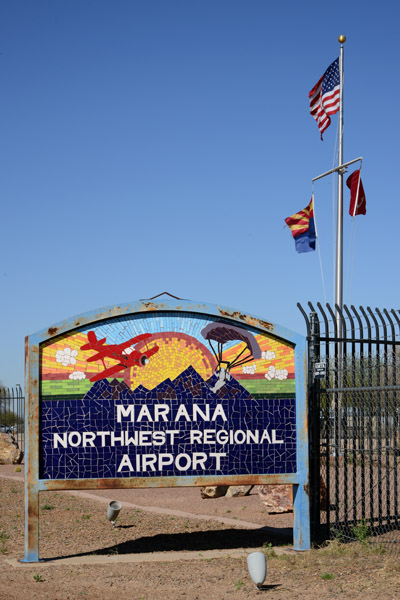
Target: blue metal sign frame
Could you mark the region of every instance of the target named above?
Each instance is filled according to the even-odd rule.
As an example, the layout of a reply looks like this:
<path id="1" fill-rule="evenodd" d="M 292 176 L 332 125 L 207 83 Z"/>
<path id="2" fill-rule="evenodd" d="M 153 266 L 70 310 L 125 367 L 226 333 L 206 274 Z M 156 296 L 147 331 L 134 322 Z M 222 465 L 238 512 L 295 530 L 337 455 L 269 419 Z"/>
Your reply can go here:
<path id="1" fill-rule="evenodd" d="M 308 550 L 310 546 L 310 529 L 308 483 L 308 434 L 306 392 L 307 366 L 306 341 L 305 337 L 273 323 L 226 307 L 170 298 L 160 297 L 155 300 L 138 301 L 104 308 L 74 317 L 27 337 L 25 345 L 26 371 L 25 383 L 26 411 L 25 430 L 26 434 L 25 489 L 26 504 L 25 525 L 25 551 L 24 562 L 39 562 L 39 493 L 45 491 L 64 490 L 191 486 L 259 484 L 293 484 L 294 513 L 293 546 L 294 550 Z M 96 479 L 40 479 L 40 346 L 62 335 L 118 317 L 165 312 L 178 314 L 189 313 L 220 319 L 235 326 L 248 327 L 288 344 L 293 348 L 295 361 L 296 409 L 296 470 L 291 473 L 187 476 L 171 477 L 116 477 Z"/>

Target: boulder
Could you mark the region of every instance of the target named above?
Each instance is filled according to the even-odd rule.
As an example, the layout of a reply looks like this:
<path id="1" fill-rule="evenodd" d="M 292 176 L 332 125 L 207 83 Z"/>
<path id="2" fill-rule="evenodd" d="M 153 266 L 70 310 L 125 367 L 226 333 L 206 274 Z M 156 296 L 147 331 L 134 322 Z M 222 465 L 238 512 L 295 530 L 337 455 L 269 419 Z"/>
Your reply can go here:
<path id="1" fill-rule="evenodd" d="M 287 513 L 293 511 L 293 486 L 290 484 L 278 484 L 276 485 L 263 485 L 259 487 L 259 495 L 263 503 L 267 508 L 269 514 Z"/>
<path id="2" fill-rule="evenodd" d="M 200 488 L 201 497 L 204 499 L 215 498 L 225 496 L 229 486 L 223 485 L 219 485 L 221 486 L 205 486 Z"/>
<path id="3" fill-rule="evenodd" d="M 265 485 L 259 486 L 259 495 L 263 503 L 267 506 L 269 514 L 273 514 L 291 512 L 293 511 L 293 489 L 292 485 L 281 484 L 283 485 Z M 327 511 L 328 505 L 328 497 L 325 482 L 322 476 L 320 476 L 320 510 Z"/>
<path id="4" fill-rule="evenodd" d="M 10 433 L 0 433 L 0 464 L 18 464 L 22 461 L 23 455 L 16 442 L 14 436 Z"/>
<path id="5" fill-rule="evenodd" d="M 244 485 L 240 486 L 229 486 L 229 487 L 226 493 L 226 497 L 240 497 L 247 496 L 251 493 L 250 492 L 254 486 L 252 485 Z"/>
<path id="6" fill-rule="evenodd" d="M 254 485 L 232 486 L 221 485 L 219 486 L 208 486 L 200 488 L 202 498 L 216 498 L 225 496 L 229 498 L 236 497 L 248 496 L 250 492 Z"/>

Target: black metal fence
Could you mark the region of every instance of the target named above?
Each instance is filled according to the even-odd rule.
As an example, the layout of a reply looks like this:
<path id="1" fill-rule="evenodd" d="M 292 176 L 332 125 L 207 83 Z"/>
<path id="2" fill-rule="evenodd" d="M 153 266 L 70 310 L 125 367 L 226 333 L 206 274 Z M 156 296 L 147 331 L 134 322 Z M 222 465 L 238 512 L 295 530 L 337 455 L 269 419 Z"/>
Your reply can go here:
<path id="1" fill-rule="evenodd" d="M 400 551 L 400 311 L 358 308 L 344 306 L 342 311 L 327 304 L 325 309 L 318 302 L 317 309 L 309 302 L 309 313 L 297 304 L 306 321 L 309 353 L 309 405 L 311 517 L 312 537 L 314 541 L 336 537 L 344 541 L 357 540 L 383 544 Z"/>
<path id="2" fill-rule="evenodd" d="M 24 396 L 21 388 L 19 385 L 14 388 L 0 387 L 0 433 L 11 433 L 13 436 L 20 450 L 24 453 Z"/>

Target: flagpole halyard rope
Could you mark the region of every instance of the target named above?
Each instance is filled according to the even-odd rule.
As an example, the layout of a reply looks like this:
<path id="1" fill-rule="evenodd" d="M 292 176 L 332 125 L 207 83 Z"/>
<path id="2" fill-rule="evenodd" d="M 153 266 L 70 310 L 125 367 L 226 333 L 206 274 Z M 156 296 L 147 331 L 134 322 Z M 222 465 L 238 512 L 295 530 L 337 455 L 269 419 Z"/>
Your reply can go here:
<path id="1" fill-rule="evenodd" d="M 356 230 L 356 223 L 355 214 L 357 210 L 358 206 L 359 198 L 359 193 L 361 180 L 362 158 L 360 158 L 359 175 L 357 187 L 356 200 L 354 204 L 353 212 L 352 217 L 352 223 L 350 244 L 349 253 L 349 265 L 350 265 L 347 276 L 347 285 L 349 292 L 349 300 L 348 304 L 351 304 L 352 286 L 354 275 L 355 250 Z"/>
<path id="2" fill-rule="evenodd" d="M 314 196 L 314 181 L 312 184 L 312 200 L 313 206 L 314 224 L 317 243 L 319 260 L 320 266 L 321 277 L 325 304 L 326 304 L 326 292 L 324 278 L 322 261 L 321 256 L 319 240 L 317 224 L 315 207 Z"/>
<path id="3" fill-rule="evenodd" d="M 349 297 L 348 304 L 351 305 L 352 287 L 354 273 L 355 251 L 356 227 L 356 220 L 353 216 L 352 221 L 351 236 L 349 254 L 349 264 L 350 266 L 348 270 L 347 279 L 347 287 L 349 291 Z"/>

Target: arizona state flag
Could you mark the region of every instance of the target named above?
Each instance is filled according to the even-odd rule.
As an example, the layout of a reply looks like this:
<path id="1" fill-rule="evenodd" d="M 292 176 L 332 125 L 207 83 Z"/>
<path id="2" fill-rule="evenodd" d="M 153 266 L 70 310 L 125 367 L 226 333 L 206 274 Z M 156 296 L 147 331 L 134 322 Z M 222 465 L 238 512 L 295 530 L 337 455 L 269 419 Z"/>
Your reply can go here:
<path id="1" fill-rule="evenodd" d="M 366 199 L 364 190 L 360 175 L 360 170 L 356 170 L 347 178 L 346 183 L 347 187 L 350 189 L 351 197 L 350 199 L 349 214 L 353 217 L 360 214 L 366 215 Z"/>
<path id="2" fill-rule="evenodd" d="M 313 198 L 311 198 L 309 205 L 304 209 L 297 213 L 285 219 L 285 221 L 291 230 L 295 243 L 296 252 L 301 253 L 309 252 L 315 250 L 316 240 L 313 206 Z"/>

